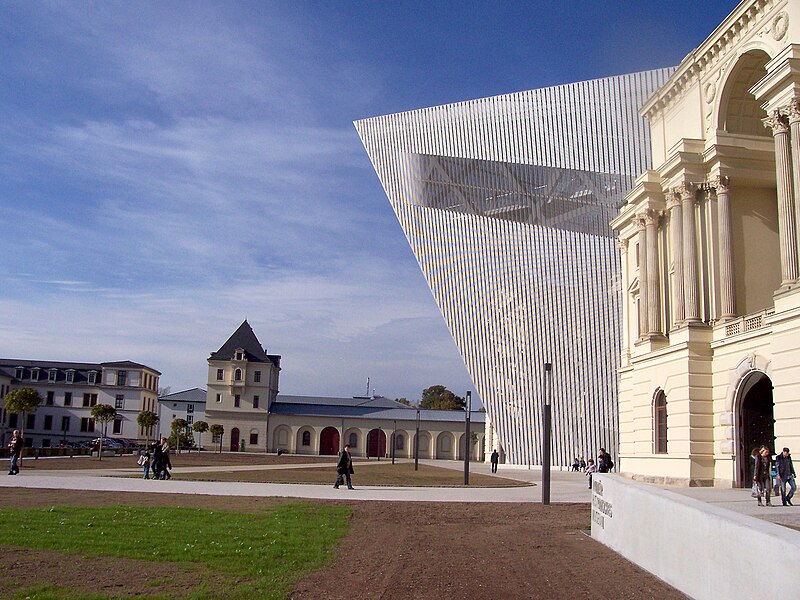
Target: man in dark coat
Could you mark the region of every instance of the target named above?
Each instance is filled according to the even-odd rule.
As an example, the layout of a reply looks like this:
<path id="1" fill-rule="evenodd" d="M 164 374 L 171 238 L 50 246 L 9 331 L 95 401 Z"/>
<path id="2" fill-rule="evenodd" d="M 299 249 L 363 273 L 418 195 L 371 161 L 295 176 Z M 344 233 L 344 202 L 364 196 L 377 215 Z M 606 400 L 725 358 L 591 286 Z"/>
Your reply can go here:
<path id="1" fill-rule="evenodd" d="M 783 506 L 788 505 L 793 506 L 791 500 L 797 488 L 795 481 L 796 476 L 791 457 L 789 448 L 784 447 L 782 452 L 777 456 L 776 463 L 776 467 L 782 502 Z M 786 493 L 787 484 L 790 492 Z"/>
<path id="2" fill-rule="evenodd" d="M 497 449 L 494 449 L 492 453 L 490 458 L 491 466 L 491 471 L 492 473 L 496 473 L 497 471 L 499 459 L 499 455 Z"/>
<path id="3" fill-rule="evenodd" d="M 348 489 L 354 489 L 351 480 L 351 476 L 354 472 L 352 464 L 352 458 L 350 452 L 350 448 L 349 444 L 346 444 L 339 458 L 337 465 L 337 473 L 338 475 L 335 483 L 334 488 L 338 489 L 345 477 L 347 486 Z"/>
<path id="4" fill-rule="evenodd" d="M 610 472 L 614 466 L 613 460 L 611 458 L 610 454 L 607 453 L 605 449 L 601 447 L 599 451 L 598 458 L 598 471 L 602 473 Z"/>

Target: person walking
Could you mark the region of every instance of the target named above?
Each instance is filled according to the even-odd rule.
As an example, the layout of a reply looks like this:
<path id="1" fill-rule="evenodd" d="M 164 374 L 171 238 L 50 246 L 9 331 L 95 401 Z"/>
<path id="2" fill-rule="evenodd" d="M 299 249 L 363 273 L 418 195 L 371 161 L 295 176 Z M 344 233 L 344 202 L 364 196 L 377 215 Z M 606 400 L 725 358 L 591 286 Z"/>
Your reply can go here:
<path id="1" fill-rule="evenodd" d="M 350 445 L 346 444 L 339 458 L 337 465 L 337 478 L 333 487 L 337 490 L 343 481 L 343 478 L 346 479 L 347 487 L 349 489 L 354 489 L 351 480 L 351 475 L 355 473 L 352 464 L 352 458 L 350 452 Z"/>
<path id="2" fill-rule="evenodd" d="M 499 460 L 499 454 L 497 449 L 493 449 L 490 459 L 491 465 L 491 473 L 497 473 L 498 464 Z"/>
<path id="3" fill-rule="evenodd" d="M 757 485 L 758 491 L 758 505 L 763 507 L 762 496 L 764 496 L 766 501 L 766 506 L 771 506 L 771 501 L 770 496 L 772 484 L 771 471 L 772 461 L 769 449 L 765 446 L 761 446 L 755 465 L 754 481 Z"/>
<path id="4" fill-rule="evenodd" d="M 143 467 L 143 479 L 149 479 L 149 475 L 151 464 L 151 456 L 148 450 L 144 450 L 140 455 L 139 461 L 139 465 Z"/>
<path id="5" fill-rule="evenodd" d="M 152 452 L 151 469 L 152 467 L 152 480 L 161 479 L 165 461 L 163 451 L 161 440 L 159 440 L 151 444 L 148 449 Z"/>
<path id="6" fill-rule="evenodd" d="M 171 479 L 171 474 L 172 466 L 170 456 L 170 448 L 167 437 L 162 437 L 162 445 L 163 463 L 163 467 L 161 475 L 161 479 Z"/>
<path id="7" fill-rule="evenodd" d="M 782 451 L 777 457 L 776 462 L 778 482 L 780 490 L 782 505 L 786 505 L 793 506 L 792 499 L 797 489 L 795 481 L 796 476 L 789 448 L 785 446 Z M 790 488 L 788 494 L 786 491 L 787 484 Z"/>
<path id="8" fill-rule="evenodd" d="M 19 459 L 20 459 L 23 446 L 23 440 L 20 434 L 19 430 L 14 430 L 10 441 L 8 445 L 10 457 L 9 475 L 15 475 L 19 473 Z"/>

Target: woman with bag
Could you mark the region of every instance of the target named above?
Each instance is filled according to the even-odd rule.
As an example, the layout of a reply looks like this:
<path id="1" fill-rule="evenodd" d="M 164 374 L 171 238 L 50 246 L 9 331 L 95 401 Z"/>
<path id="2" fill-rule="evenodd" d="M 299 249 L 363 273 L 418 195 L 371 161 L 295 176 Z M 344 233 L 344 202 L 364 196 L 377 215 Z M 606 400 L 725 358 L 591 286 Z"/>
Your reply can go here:
<path id="1" fill-rule="evenodd" d="M 771 495 L 772 479 L 771 473 L 772 461 L 770 451 L 766 446 L 762 446 L 756 459 L 754 475 L 754 482 L 758 488 L 758 505 L 763 507 L 762 499 L 762 495 L 765 495 L 766 505 L 771 506 L 770 493 Z"/>

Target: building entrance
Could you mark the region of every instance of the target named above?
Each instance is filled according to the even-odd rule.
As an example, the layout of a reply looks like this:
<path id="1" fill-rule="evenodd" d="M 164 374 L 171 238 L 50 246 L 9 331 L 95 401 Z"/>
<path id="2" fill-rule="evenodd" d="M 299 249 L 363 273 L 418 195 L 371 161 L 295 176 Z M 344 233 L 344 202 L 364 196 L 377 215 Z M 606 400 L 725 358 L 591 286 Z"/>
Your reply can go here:
<path id="1" fill-rule="evenodd" d="M 321 432 L 320 441 L 320 455 L 337 455 L 339 452 L 340 437 L 339 432 L 335 427 L 327 427 Z"/>
<path id="2" fill-rule="evenodd" d="M 774 424 L 772 382 L 764 373 L 754 372 L 749 375 L 742 385 L 740 393 L 738 427 L 738 448 L 737 457 L 739 486 L 748 487 L 752 486 L 754 471 L 754 462 L 752 456 L 752 450 L 764 445 L 769 447 L 770 452 L 774 452 Z"/>

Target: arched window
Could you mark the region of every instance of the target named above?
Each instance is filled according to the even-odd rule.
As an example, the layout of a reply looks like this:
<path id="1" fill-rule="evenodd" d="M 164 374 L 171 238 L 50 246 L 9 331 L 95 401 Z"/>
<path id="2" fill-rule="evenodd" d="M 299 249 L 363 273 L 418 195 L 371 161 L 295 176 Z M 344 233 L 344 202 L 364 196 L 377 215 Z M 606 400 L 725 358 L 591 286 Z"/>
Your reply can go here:
<path id="1" fill-rule="evenodd" d="M 310 446 L 311 442 L 311 433 L 308 431 L 304 431 L 302 437 L 302 445 L 305 446 Z"/>
<path id="2" fill-rule="evenodd" d="M 353 432 L 349 434 L 348 440 L 348 444 L 349 444 L 351 448 L 357 448 L 357 442 L 358 438 L 357 433 Z"/>
<path id="3" fill-rule="evenodd" d="M 242 370 L 237 368 L 234 373 L 234 380 L 237 381 L 241 381 L 242 379 Z"/>
<path id="4" fill-rule="evenodd" d="M 398 450 L 403 450 L 404 448 L 404 444 L 405 442 L 404 437 L 402 434 L 398 434 L 396 438 L 395 449 Z"/>
<path id="5" fill-rule="evenodd" d="M 653 418 L 654 450 L 655 453 L 667 453 L 667 401 L 666 396 L 663 390 L 658 389 L 654 397 L 653 406 Z"/>

